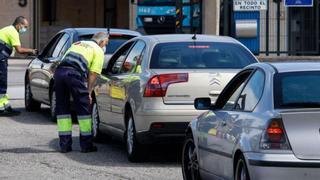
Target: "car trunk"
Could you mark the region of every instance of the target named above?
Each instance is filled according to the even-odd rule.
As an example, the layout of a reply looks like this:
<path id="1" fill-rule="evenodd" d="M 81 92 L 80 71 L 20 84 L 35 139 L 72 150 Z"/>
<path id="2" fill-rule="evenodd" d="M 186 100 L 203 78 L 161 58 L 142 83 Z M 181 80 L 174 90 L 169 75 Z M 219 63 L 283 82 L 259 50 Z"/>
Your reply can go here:
<path id="1" fill-rule="evenodd" d="M 282 118 L 285 130 L 290 144 L 293 152 L 297 158 L 301 159 L 310 160 L 320 160 L 320 111 L 301 111 L 299 112 L 289 112 L 281 113 Z"/>
<path id="2" fill-rule="evenodd" d="M 208 69 L 204 70 L 190 69 L 169 70 L 159 69 L 152 69 L 158 75 L 162 74 L 179 73 L 188 73 L 188 82 L 176 83 L 170 84 L 167 89 L 166 95 L 163 98 L 164 103 L 167 104 L 189 105 L 193 105 L 195 98 L 204 97 L 210 97 L 214 102 L 223 89 L 226 85 L 231 79 L 239 70 L 237 69 Z"/>

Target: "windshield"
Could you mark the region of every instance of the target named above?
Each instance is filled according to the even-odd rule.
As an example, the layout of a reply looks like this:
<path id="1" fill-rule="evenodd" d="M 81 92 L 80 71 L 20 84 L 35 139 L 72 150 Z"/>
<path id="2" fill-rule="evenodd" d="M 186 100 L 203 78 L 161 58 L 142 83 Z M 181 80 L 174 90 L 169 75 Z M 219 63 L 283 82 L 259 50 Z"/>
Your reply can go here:
<path id="1" fill-rule="evenodd" d="M 320 108 L 320 86 L 317 86 L 317 84 L 320 84 L 320 72 L 292 72 L 290 73 L 284 73 L 278 74 L 275 78 L 274 90 L 275 92 L 275 108 Z"/>
<path id="2" fill-rule="evenodd" d="M 223 43 L 201 42 L 194 43 L 194 42 L 171 42 L 169 43 L 163 43 L 156 45 L 153 51 L 150 66 L 150 68 L 155 69 L 240 69 L 250 64 L 258 62 L 251 53 L 241 46 L 237 44 L 229 43 Z"/>
<path id="3" fill-rule="evenodd" d="M 175 5 L 176 0 L 138 0 L 138 5 Z"/>
<path id="4" fill-rule="evenodd" d="M 110 43 L 106 46 L 106 50 L 105 54 L 112 54 L 124 43 L 130 39 L 134 37 L 133 36 L 123 35 L 115 35 L 117 36 L 111 35 L 109 42 Z M 93 35 L 91 34 L 92 35 L 88 35 L 80 36 L 79 38 L 80 42 L 82 40 L 89 40 L 91 39 Z"/>

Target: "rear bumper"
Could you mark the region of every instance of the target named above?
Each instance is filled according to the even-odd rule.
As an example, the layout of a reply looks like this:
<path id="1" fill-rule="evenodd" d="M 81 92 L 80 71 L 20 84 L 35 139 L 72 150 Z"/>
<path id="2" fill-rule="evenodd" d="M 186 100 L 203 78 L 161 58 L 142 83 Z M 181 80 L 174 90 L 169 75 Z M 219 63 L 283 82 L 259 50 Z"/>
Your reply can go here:
<path id="1" fill-rule="evenodd" d="M 161 123 L 163 126 L 160 128 L 153 128 L 151 127 L 149 131 L 139 132 L 137 134 L 137 139 L 139 143 L 144 144 L 163 144 L 178 143 L 182 143 L 184 139 L 185 135 L 185 131 L 188 126 L 189 122 L 184 122 L 180 123 Z"/>
<path id="2" fill-rule="evenodd" d="M 134 113 L 134 117 L 135 127 L 137 134 L 137 139 L 140 143 L 144 144 L 163 143 L 168 143 L 172 142 L 175 143 L 179 142 L 183 142 L 185 136 L 185 132 L 187 127 L 191 120 L 195 119 L 202 112 L 194 109 L 193 105 L 168 105 L 164 104 L 162 98 L 146 98 L 143 105 Z M 155 124 L 159 125 L 157 127 L 153 126 Z"/>
<path id="3" fill-rule="evenodd" d="M 273 154 L 251 153 L 246 153 L 245 156 L 247 160 L 247 163 L 250 176 L 251 179 L 264 180 L 284 180 L 282 179 L 299 180 L 303 179 L 312 180 L 318 180 L 320 176 L 320 161 L 301 160 L 296 158 L 293 154 Z"/>

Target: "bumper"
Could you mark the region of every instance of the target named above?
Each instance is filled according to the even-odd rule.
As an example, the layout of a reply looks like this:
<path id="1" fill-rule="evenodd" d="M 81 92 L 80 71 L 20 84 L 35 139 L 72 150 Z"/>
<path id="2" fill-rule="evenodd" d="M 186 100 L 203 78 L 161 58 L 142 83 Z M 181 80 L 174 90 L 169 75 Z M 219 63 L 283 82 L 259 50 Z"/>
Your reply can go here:
<path id="1" fill-rule="evenodd" d="M 318 180 L 320 176 L 320 161 L 302 160 L 298 159 L 292 154 L 273 154 L 251 153 L 246 153 L 245 156 L 247 160 L 248 169 L 250 174 L 250 179 L 261 180 L 284 180 L 282 179 L 299 180 L 303 179 L 310 180 Z"/>
<path id="2" fill-rule="evenodd" d="M 153 128 L 155 127 L 150 127 L 150 131 L 141 132 L 137 133 L 137 139 L 139 143 L 144 144 L 163 144 L 178 143 L 182 143 L 184 139 L 185 135 L 185 131 L 189 123 L 185 122 L 181 123 L 156 123 L 157 125 L 161 125 L 161 127 Z"/>

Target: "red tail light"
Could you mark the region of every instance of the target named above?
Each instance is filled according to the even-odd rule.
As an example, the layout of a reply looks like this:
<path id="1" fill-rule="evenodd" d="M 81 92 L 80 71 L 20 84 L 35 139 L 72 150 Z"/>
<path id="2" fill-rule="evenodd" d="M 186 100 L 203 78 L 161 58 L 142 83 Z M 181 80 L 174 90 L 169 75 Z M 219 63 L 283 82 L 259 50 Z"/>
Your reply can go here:
<path id="1" fill-rule="evenodd" d="M 167 89 L 170 84 L 186 82 L 188 82 L 188 74 L 186 73 L 176 73 L 172 74 L 166 74 L 156 75 L 151 78 L 146 85 L 145 91 L 144 93 L 144 97 L 164 97 L 166 94 Z"/>
<path id="2" fill-rule="evenodd" d="M 287 150 L 291 149 L 285 132 L 281 119 L 272 119 L 261 140 L 261 144 L 260 145 L 262 149 L 280 149 Z"/>

